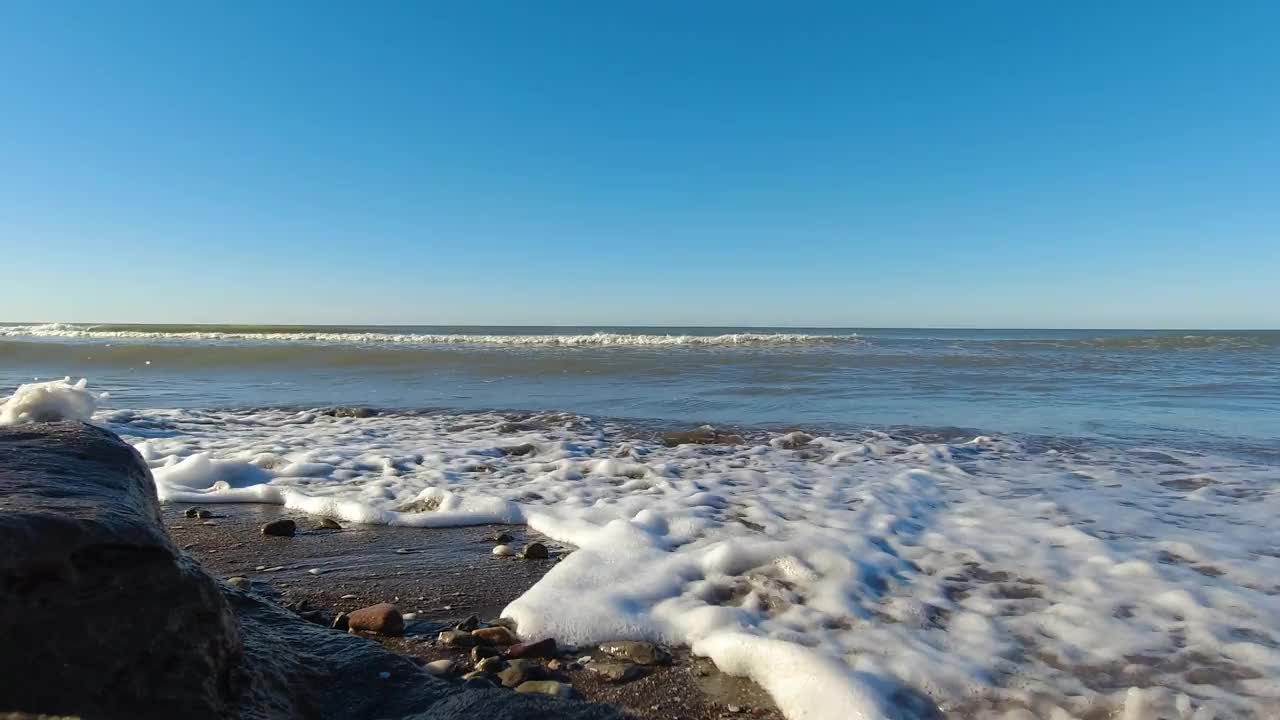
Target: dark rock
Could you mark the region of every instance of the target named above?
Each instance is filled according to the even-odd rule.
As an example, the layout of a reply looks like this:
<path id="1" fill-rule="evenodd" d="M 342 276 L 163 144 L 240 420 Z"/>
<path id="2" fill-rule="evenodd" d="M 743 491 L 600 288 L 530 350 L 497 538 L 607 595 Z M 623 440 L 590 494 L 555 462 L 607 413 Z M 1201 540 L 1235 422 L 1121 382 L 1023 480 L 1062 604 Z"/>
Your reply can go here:
<path id="1" fill-rule="evenodd" d="M 511 542 L 515 539 L 510 533 L 504 532 L 498 532 L 486 536 L 485 539 L 496 544 L 506 544 Z"/>
<path id="2" fill-rule="evenodd" d="M 184 513 L 185 517 L 190 518 L 195 518 L 199 517 L 200 512 L 203 512 L 202 508 L 196 507 L 189 507 Z"/>
<path id="3" fill-rule="evenodd" d="M 495 656 L 485 658 L 476 663 L 475 670 L 486 673 L 496 673 L 502 669 L 505 665 L 504 661 L 500 658 Z"/>
<path id="4" fill-rule="evenodd" d="M 82 423 L 53 423 L 0 429 L 0 709 L 109 718 L 220 717 L 232 715 L 240 649 L 239 628 L 219 584 L 173 545 L 164 528 L 151 474 L 135 451 L 110 433 Z"/>
<path id="5" fill-rule="evenodd" d="M 514 645 L 507 649 L 506 657 L 514 659 L 525 658 L 547 658 L 555 656 L 557 647 L 554 638 L 547 638 L 539 641 Z"/>
<path id="6" fill-rule="evenodd" d="M 321 519 L 319 526 L 320 529 L 325 529 L 340 530 L 344 528 L 338 521 L 332 518 L 326 517 Z"/>
<path id="7" fill-rule="evenodd" d="M 330 628 L 345 632 L 349 630 L 349 615 L 344 612 L 339 612 L 333 619 L 330 624 Z"/>
<path id="8" fill-rule="evenodd" d="M 489 657 L 496 657 L 500 655 L 499 650 L 492 646 L 482 645 L 478 645 L 473 647 L 470 653 L 470 658 L 473 663 L 478 663 L 479 661 Z"/>
<path id="9" fill-rule="evenodd" d="M 546 547 L 543 543 L 534 542 L 525 546 L 520 555 L 522 557 L 528 559 L 546 559 L 550 556 Z"/>
<path id="10" fill-rule="evenodd" d="M 506 668 L 497 673 L 498 678 L 502 685 L 509 688 L 514 688 L 526 681 L 547 679 L 546 671 L 533 660 L 513 660 L 508 663 Z"/>
<path id="11" fill-rule="evenodd" d="M 625 659 L 640 665 L 656 665 L 669 663 L 671 659 L 670 655 L 663 649 L 647 642 L 631 641 L 616 641 L 602 644 L 598 647 L 602 652 L 617 658 Z"/>
<path id="12" fill-rule="evenodd" d="M 721 432 L 710 425 L 705 425 L 689 431 L 664 433 L 661 438 L 664 445 L 668 447 L 674 447 L 684 444 L 715 444 L 736 445 L 744 443 L 743 438 L 739 435 Z"/>
<path id="13" fill-rule="evenodd" d="M 466 632 L 470 632 L 476 630 L 480 625 L 480 621 L 479 617 L 475 615 L 472 615 L 467 618 L 456 625 L 455 629 Z"/>
<path id="14" fill-rule="evenodd" d="M 506 446 L 498 449 L 506 456 L 521 456 L 534 454 L 537 450 L 536 446 L 530 443 L 524 443 L 512 446 Z"/>
<path id="15" fill-rule="evenodd" d="M 249 578 L 241 576 L 234 576 L 236 577 L 231 577 L 226 580 L 227 584 L 241 590 L 249 590 L 251 586 L 251 581 Z"/>
<path id="16" fill-rule="evenodd" d="M 377 416 L 378 412 L 375 408 L 361 407 L 337 407 L 323 410 L 320 413 L 325 416 L 339 418 L 355 418 L 362 419 Z"/>
<path id="17" fill-rule="evenodd" d="M 200 519 L 209 519 L 214 517 L 214 513 L 211 511 L 202 509 L 197 512 L 197 517 Z"/>
<path id="18" fill-rule="evenodd" d="M 400 612 L 393 604 L 385 602 L 356 610 L 348 614 L 348 630 L 355 632 L 371 632 L 386 636 L 397 636 L 402 634 L 404 629 L 404 621 Z"/>
<path id="19" fill-rule="evenodd" d="M 261 534 L 268 536 L 291 537 L 296 534 L 296 522 L 290 519 L 280 519 L 269 522 L 261 527 Z"/>

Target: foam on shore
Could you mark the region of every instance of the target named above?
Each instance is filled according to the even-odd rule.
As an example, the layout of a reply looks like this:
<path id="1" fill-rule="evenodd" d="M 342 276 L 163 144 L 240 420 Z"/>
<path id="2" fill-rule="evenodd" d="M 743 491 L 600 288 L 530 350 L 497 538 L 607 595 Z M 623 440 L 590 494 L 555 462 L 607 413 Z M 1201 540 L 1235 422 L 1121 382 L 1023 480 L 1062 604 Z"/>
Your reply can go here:
<path id="1" fill-rule="evenodd" d="M 13 395 L 0 402 L 0 425 L 16 425 L 35 422 L 52 422 L 70 420 L 88 421 L 97 407 L 98 403 L 106 394 L 97 395 L 87 390 L 87 380 L 83 378 L 73 384 L 68 376 L 64 379 L 42 382 L 35 382 L 19 386 Z"/>
<path id="2" fill-rule="evenodd" d="M 493 522 L 522 523 L 576 549 L 504 613 L 518 620 L 521 635 L 582 644 L 625 638 L 689 645 L 728 672 L 750 676 L 769 691 L 789 718 L 906 718 L 922 693 L 955 718 L 1084 718 L 1116 713 L 1129 720 L 1265 717 L 1280 707 L 1280 552 L 1272 523 L 1280 511 L 1274 468 L 1177 450 L 1027 447 L 1011 439 L 981 437 L 962 442 L 923 442 L 877 433 L 811 437 L 798 432 L 748 444 L 666 446 L 622 426 L 561 414 L 518 419 L 499 414 L 388 414 L 365 418 L 333 417 L 317 412 L 156 410 L 100 412 L 96 419 L 133 442 L 152 468 L 161 498 L 173 502 L 269 502 L 356 522 L 429 527 Z"/>

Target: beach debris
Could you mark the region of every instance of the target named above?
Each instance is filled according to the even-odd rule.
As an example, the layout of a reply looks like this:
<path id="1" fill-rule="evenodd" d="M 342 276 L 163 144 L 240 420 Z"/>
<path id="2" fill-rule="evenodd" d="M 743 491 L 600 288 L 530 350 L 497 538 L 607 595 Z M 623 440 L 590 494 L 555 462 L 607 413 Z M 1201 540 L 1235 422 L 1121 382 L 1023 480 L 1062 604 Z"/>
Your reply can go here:
<path id="1" fill-rule="evenodd" d="M 330 624 L 331 628 L 336 630 L 345 631 L 349 630 L 349 614 L 344 612 L 339 612 L 333 619 Z"/>
<path id="2" fill-rule="evenodd" d="M 493 645 L 514 645 L 520 642 L 518 636 L 511 630 L 503 626 L 490 627 L 478 629 L 470 634 L 476 642 Z"/>
<path id="3" fill-rule="evenodd" d="M 455 660 L 447 658 L 427 663 L 422 666 L 424 671 L 434 675 L 450 675 L 455 673 L 457 669 L 457 664 Z"/>
<path id="4" fill-rule="evenodd" d="M 438 644 L 445 647 L 470 647 L 476 644 L 477 640 L 471 633 L 457 630 L 446 630 L 438 634 L 437 641 Z"/>
<path id="5" fill-rule="evenodd" d="M 547 638 L 534 642 L 521 643 L 509 647 L 505 654 L 508 659 L 531 658 L 547 658 L 556 656 L 557 646 L 554 638 Z"/>
<path id="6" fill-rule="evenodd" d="M 670 655 L 663 649 L 651 643 L 638 641 L 615 641 L 599 645 L 600 651 L 616 658 L 625 659 L 640 665 L 656 665 L 669 663 L 671 659 Z"/>
<path id="7" fill-rule="evenodd" d="M 387 636 L 397 636 L 402 634 L 404 629 L 404 623 L 402 615 L 395 605 L 386 602 L 355 610 L 348 615 L 348 627 L 351 632 L 365 631 Z"/>
<path id="8" fill-rule="evenodd" d="M 261 533 L 266 536 L 291 537 L 295 534 L 297 529 L 295 521 L 288 519 L 279 519 L 270 522 L 262 526 Z"/>
<path id="9" fill-rule="evenodd" d="M 319 529 L 325 529 L 340 530 L 344 527 L 336 520 L 329 517 L 325 517 L 320 520 Z"/>
<path id="10" fill-rule="evenodd" d="M 241 590 L 248 590 L 251 586 L 251 582 L 249 578 L 242 576 L 234 576 L 227 579 L 226 583 L 231 586 Z"/>
<path id="11" fill-rule="evenodd" d="M 647 672 L 646 668 L 636 664 L 626 662 L 594 661 L 586 664 L 585 669 L 592 672 L 613 683 L 626 683 L 644 676 Z"/>
<path id="12" fill-rule="evenodd" d="M 509 545 L 502 544 L 504 545 L 498 545 L 493 548 L 491 552 L 493 556 L 505 557 L 514 555 L 515 553 L 514 549 Z"/>
<path id="13" fill-rule="evenodd" d="M 537 542 L 533 542 L 524 547 L 520 555 L 523 559 L 547 559 L 549 556 L 549 552 L 544 544 Z"/>
<path id="14" fill-rule="evenodd" d="M 526 681 L 515 688 L 516 692 L 530 694 L 542 694 L 561 699 L 571 699 L 574 695 L 574 690 L 570 684 L 549 680 L 547 681 Z"/>

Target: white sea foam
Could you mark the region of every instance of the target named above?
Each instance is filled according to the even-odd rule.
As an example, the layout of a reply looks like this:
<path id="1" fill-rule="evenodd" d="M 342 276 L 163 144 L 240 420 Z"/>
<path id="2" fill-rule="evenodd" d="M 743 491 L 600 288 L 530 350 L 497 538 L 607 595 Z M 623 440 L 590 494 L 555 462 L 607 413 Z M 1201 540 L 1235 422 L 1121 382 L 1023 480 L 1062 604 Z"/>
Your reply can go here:
<path id="1" fill-rule="evenodd" d="M 497 414 L 401 415 L 349 418 L 285 411 L 166 411 L 99 413 L 98 420 L 132 440 L 153 469 L 161 498 L 174 502 L 273 502 L 354 522 L 421 526 L 520 521 L 575 550 L 506 610 L 525 636 L 583 644 L 625 637 L 688 645 L 729 672 L 753 677 L 772 694 L 789 718 L 911 718 L 912 698 L 923 692 L 954 718 L 1054 718 L 1118 716 L 1131 720 L 1274 717 L 1280 706 L 1280 550 L 1273 524 L 1280 511 L 1274 468 L 1183 452 L 1030 449 L 1008 439 L 980 437 L 964 443 L 917 443 L 880 434 L 816 437 L 794 434 L 739 446 L 664 446 L 618 426 L 558 414 L 517 422 Z"/>
<path id="2" fill-rule="evenodd" d="M 97 395 L 87 390 L 87 379 L 81 379 L 73 384 L 68 376 L 61 380 L 29 383 L 19 386 L 13 395 L 0 402 L 0 426 L 23 424 L 33 422 L 49 422 L 67 420 L 89 420 L 96 409 L 99 401 L 105 394 Z"/>
<path id="3" fill-rule="evenodd" d="M 857 341 L 856 334 L 736 333 L 714 335 L 600 332 L 577 334 L 527 334 L 336 332 L 304 329 L 274 332 L 255 332 L 228 330 L 184 330 L 166 331 L 108 328 L 57 323 L 0 326 L 0 337 L 49 337 L 54 338 L 181 341 L 246 341 L 266 343 L 283 343 L 287 342 L 325 344 L 434 346 L 447 345 L 471 345 L 549 347 L 680 346 L 796 345 Z"/>

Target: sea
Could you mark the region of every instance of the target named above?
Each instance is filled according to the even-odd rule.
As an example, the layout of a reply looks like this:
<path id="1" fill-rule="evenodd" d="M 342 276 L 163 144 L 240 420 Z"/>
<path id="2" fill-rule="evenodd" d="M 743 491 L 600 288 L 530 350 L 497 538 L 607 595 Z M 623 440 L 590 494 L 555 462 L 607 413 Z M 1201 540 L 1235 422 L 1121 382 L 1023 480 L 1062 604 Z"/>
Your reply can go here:
<path id="1" fill-rule="evenodd" d="M 1016 718 L 1280 718 L 1280 331 L 1016 330 L 671 327 L 236 326 L 7 323 L 0 326 L 0 391 L 12 420 L 43 419 L 34 408 L 69 409 L 123 435 L 149 464 L 165 503 L 266 502 L 353 522 L 423 527 L 492 523 L 522 523 L 574 551 L 504 613 L 517 620 L 522 634 L 584 644 L 626 637 L 689 646 L 724 670 L 756 679 L 790 718 Z"/>

